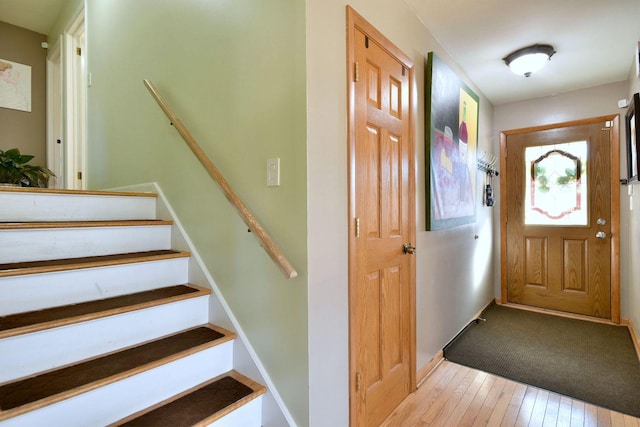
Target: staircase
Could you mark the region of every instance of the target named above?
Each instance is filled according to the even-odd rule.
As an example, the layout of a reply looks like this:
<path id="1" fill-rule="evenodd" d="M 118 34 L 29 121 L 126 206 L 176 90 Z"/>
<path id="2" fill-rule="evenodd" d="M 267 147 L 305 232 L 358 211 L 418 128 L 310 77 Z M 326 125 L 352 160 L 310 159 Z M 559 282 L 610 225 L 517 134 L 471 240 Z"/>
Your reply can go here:
<path id="1" fill-rule="evenodd" d="M 234 332 L 208 323 L 210 289 L 189 283 L 190 253 L 171 249 L 171 221 L 156 220 L 156 196 L 147 193 L 82 192 L 14 188 L 0 190 L 0 426 L 204 426 L 261 426 L 262 398 L 266 388 L 233 370 Z"/>

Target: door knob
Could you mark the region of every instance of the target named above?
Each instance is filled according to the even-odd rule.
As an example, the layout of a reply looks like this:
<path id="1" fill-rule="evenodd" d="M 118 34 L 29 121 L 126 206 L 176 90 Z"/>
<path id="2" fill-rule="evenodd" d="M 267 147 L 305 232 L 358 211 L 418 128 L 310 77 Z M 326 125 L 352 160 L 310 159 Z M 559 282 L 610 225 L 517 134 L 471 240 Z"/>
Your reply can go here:
<path id="1" fill-rule="evenodd" d="M 597 220 L 597 224 L 603 226 L 601 225 L 606 225 L 607 222 L 606 219 L 602 218 L 600 218 Z"/>
<path id="2" fill-rule="evenodd" d="M 411 244 L 404 243 L 402 248 L 403 252 L 403 254 L 415 254 L 416 250 L 415 246 L 414 246 Z"/>
<path id="3" fill-rule="evenodd" d="M 606 233 L 602 231 L 598 231 L 596 234 L 596 238 L 601 239 L 605 239 L 606 237 Z"/>

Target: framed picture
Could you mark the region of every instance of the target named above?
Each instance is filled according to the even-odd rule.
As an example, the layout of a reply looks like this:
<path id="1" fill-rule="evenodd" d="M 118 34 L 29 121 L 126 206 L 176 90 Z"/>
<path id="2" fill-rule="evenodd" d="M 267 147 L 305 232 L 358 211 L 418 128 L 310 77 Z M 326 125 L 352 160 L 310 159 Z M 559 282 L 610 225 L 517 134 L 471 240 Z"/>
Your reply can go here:
<path id="1" fill-rule="evenodd" d="M 4 59 L 0 59 L 0 107 L 22 111 L 31 112 L 31 67 Z"/>
<path id="2" fill-rule="evenodd" d="M 426 188 L 428 192 L 427 203 L 427 230 L 438 230 L 475 222 L 476 193 L 476 161 L 479 108 L 479 98 L 472 90 L 468 88 L 448 66 L 431 51 L 427 60 L 426 93 Z"/>
<path id="3" fill-rule="evenodd" d="M 629 182 L 638 181 L 638 173 L 640 169 L 640 157 L 638 151 L 638 145 L 640 141 L 640 95 L 636 92 L 632 97 L 631 102 L 626 114 L 626 125 L 627 155 L 628 177 Z"/>
<path id="4" fill-rule="evenodd" d="M 635 59 L 636 73 L 636 77 L 640 79 L 640 40 L 635 51 Z"/>

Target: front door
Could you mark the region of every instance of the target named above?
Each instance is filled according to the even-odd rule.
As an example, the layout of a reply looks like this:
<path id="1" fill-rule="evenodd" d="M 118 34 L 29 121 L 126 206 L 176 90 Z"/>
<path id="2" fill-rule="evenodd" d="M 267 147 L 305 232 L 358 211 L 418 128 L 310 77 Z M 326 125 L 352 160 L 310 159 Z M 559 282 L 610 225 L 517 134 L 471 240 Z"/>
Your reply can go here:
<path id="1" fill-rule="evenodd" d="M 414 324 L 415 265 L 412 245 L 415 241 L 414 160 L 412 113 L 413 62 L 349 7 L 349 132 L 350 218 L 349 259 L 350 279 L 349 290 L 350 322 L 351 426 L 378 426 L 415 387 Z"/>
<path id="2" fill-rule="evenodd" d="M 618 207 L 612 201 L 619 198 L 617 183 L 619 172 L 617 133 L 617 116 L 563 124 L 552 127 L 508 132 L 503 147 L 504 170 L 503 219 L 506 224 L 506 241 L 502 241 L 506 260 L 505 266 L 507 302 L 614 320 L 618 315 L 617 291 L 612 293 L 612 276 L 616 277 L 616 247 L 618 240 Z"/>

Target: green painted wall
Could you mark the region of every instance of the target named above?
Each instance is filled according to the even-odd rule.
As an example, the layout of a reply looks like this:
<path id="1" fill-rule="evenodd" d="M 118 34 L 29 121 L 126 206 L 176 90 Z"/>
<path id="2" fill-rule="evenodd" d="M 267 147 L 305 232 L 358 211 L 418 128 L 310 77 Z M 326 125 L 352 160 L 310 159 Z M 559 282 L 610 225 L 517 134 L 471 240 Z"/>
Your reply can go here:
<path id="1" fill-rule="evenodd" d="M 304 0 L 185 1 L 175 0 L 87 0 L 87 59 L 93 83 L 88 92 L 88 188 L 100 189 L 155 181 L 159 183 L 266 368 L 292 414 L 300 426 L 308 423 L 307 241 L 305 46 L 305 4 Z M 296 279 L 286 281 L 196 159 L 143 86 L 144 77 L 153 82 L 241 198 L 245 201 L 299 272 Z M 266 160 L 275 156 L 281 159 L 281 187 L 266 187 Z"/>

